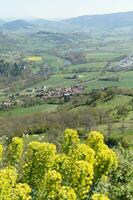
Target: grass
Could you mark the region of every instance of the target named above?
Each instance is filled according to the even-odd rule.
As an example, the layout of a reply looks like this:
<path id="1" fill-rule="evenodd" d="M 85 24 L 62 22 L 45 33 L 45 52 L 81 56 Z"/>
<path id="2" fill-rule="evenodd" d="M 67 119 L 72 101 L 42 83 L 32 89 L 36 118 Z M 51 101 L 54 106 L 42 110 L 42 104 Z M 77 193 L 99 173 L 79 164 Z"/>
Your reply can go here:
<path id="1" fill-rule="evenodd" d="M 80 81 L 86 81 L 89 80 L 87 81 L 94 79 L 95 79 L 99 76 L 99 72 L 85 72 L 87 73 L 82 73 L 80 77 Z"/>
<path id="2" fill-rule="evenodd" d="M 108 101 L 103 103 L 99 103 L 97 107 L 98 108 L 108 109 L 106 110 L 110 109 L 114 109 L 119 106 L 122 105 L 128 105 L 130 101 L 132 98 L 132 97 L 121 95 L 119 95 L 117 96 L 112 99 Z"/>
<path id="3" fill-rule="evenodd" d="M 59 75 L 54 75 L 49 79 L 38 84 L 35 86 L 44 86 L 44 85 L 49 88 L 52 87 L 52 88 L 57 87 L 62 87 L 69 86 L 75 84 L 76 84 L 77 80 L 71 79 L 66 79 L 65 76 L 69 75 L 67 74 L 68 75 L 64 74 L 57 74 Z"/>
<path id="4" fill-rule="evenodd" d="M 44 62 L 48 64 L 50 68 L 51 66 L 53 69 L 55 68 L 59 69 L 58 68 L 64 65 L 64 60 L 63 59 L 56 56 L 48 55 L 50 54 L 47 54 L 43 55 Z"/>
<path id="5" fill-rule="evenodd" d="M 75 75 L 76 74 L 56 74 L 52 76 L 51 77 L 51 78 L 45 81 L 41 82 L 36 85 L 34 85 L 38 87 L 45 86 L 48 88 L 63 87 L 70 86 L 74 85 L 79 84 L 82 82 L 91 80 L 96 78 L 99 74 L 99 72 L 87 72 L 85 73 L 86 72 L 80 74 L 79 72 L 79 78 L 77 79 L 68 79 L 64 78 L 67 77 Z"/>
<path id="6" fill-rule="evenodd" d="M 46 112 L 55 111 L 58 106 L 56 105 L 46 104 L 42 104 L 44 105 L 38 105 L 26 108 L 22 108 L 22 107 L 20 108 L 16 108 L 12 110 L 4 112 L 2 112 L 0 113 L 0 117 L 5 117 L 16 116 L 14 117 L 19 116 L 26 116 L 38 113 Z"/>
<path id="7" fill-rule="evenodd" d="M 110 61 L 123 55 L 123 53 L 116 52 L 106 53 L 102 52 L 104 53 L 90 53 L 86 54 L 86 57 L 88 61 L 92 61 L 90 60 L 94 61 L 93 60 L 96 62 L 97 61 L 102 62 L 106 61 Z"/>
<path id="8" fill-rule="evenodd" d="M 74 65 L 70 65 L 64 70 L 68 72 L 66 73 L 72 73 L 74 71 L 78 71 L 79 69 L 79 71 L 84 69 L 87 70 L 91 70 L 89 69 L 97 71 L 98 70 L 102 69 L 106 64 L 106 62 L 94 62 L 92 63 L 87 63 Z"/>
<path id="9" fill-rule="evenodd" d="M 85 84 L 87 85 L 85 85 L 87 90 L 89 91 L 94 88 L 96 89 L 101 88 L 109 87 L 112 86 L 116 86 L 122 88 L 132 88 L 133 86 L 133 71 L 129 71 L 125 72 L 120 72 L 119 74 L 120 80 L 119 82 L 109 81 L 101 81 L 95 80 L 88 83 Z"/>

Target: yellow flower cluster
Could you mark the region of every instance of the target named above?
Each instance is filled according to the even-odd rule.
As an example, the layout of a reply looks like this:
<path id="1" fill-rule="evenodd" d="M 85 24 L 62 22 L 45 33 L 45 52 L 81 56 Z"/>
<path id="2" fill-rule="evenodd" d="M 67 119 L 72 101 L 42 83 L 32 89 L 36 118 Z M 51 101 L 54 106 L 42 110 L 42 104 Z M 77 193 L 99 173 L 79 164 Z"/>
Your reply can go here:
<path id="1" fill-rule="evenodd" d="M 3 147 L 0 143 L 0 161 L 2 161 L 3 155 Z"/>
<path id="2" fill-rule="evenodd" d="M 58 200 L 76 200 L 77 198 L 75 193 L 73 189 L 69 187 L 65 186 L 64 186 L 60 188 L 58 192 Z"/>
<path id="3" fill-rule="evenodd" d="M 31 199 L 30 195 L 29 195 L 31 191 L 30 187 L 26 184 L 20 184 L 22 183 L 16 184 L 17 178 L 17 173 L 15 169 L 16 168 L 11 167 L 7 167 L 7 168 L 0 170 L 0 199 L 5 200 L 29 200 Z"/>
<path id="4" fill-rule="evenodd" d="M 0 199 L 6 200 L 10 200 L 11 198 L 13 188 L 15 185 L 15 184 L 17 177 L 16 170 L 13 168 L 6 168 L 2 170 L 0 170 Z"/>
<path id="5" fill-rule="evenodd" d="M 81 200 L 86 199 L 88 191 L 90 190 L 90 186 L 92 185 L 93 181 L 93 174 L 94 176 L 93 166 L 87 162 L 85 161 L 77 161 L 75 167 L 73 171 L 72 170 L 71 184 L 70 184 L 73 189 L 74 187 L 75 193 L 76 191 L 77 198 Z"/>
<path id="6" fill-rule="evenodd" d="M 10 165 L 14 165 L 19 162 L 22 156 L 23 152 L 23 148 L 24 144 L 23 139 L 18 137 L 14 137 L 8 148 L 8 153 L 7 151 L 8 157 L 8 161 Z"/>
<path id="7" fill-rule="evenodd" d="M 63 185 L 69 186 L 74 189 L 78 198 L 81 199 L 85 199 L 88 192 L 93 182 L 93 176 L 94 174 L 93 169 L 93 165 L 90 163 L 86 161 L 80 160 L 74 160 L 73 157 L 68 156 L 64 155 L 58 155 L 56 162 L 56 169 L 59 171 L 62 176 L 62 181 Z"/>
<path id="8" fill-rule="evenodd" d="M 101 177 L 101 175 L 108 175 L 109 171 L 112 169 L 116 169 L 118 164 L 116 154 L 112 151 L 114 150 L 109 149 L 107 145 L 104 144 L 101 146 L 101 150 L 99 151 L 97 151 L 96 158 L 95 166 L 96 172 L 95 170 L 96 174 L 97 175 Z"/>
<path id="9" fill-rule="evenodd" d="M 76 148 L 71 152 L 68 154 L 75 160 L 83 160 L 88 162 L 92 164 L 94 163 L 94 161 L 95 151 L 87 145 L 85 144 L 78 144 Z"/>
<path id="10" fill-rule="evenodd" d="M 64 153 L 67 153 L 65 154 L 70 153 L 68 152 L 75 148 L 79 143 L 80 145 L 80 140 L 76 130 L 70 129 L 66 129 L 64 133 L 64 137 L 63 148 Z"/>
<path id="11" fill-rule="evenodd" d="M 47 174 L 46 174 L 42 180 L 39 190 L 36 196 L 36 198 L 37 200 L 41 200 L 45 199 L 52 200 L 58 199 L 59 200 L 75 200 L 77 199 L 76 196 L 74 189 L 70 188 L 72 187 L 62 186 L 62 178 L 60 173 L 54 170 L 49 170 Z"/>
<path id="12" fill-rule="evenodd" d="M 36 199 L 40 200 L 45 199 L 47 199 L 54 200 L 57 195 L 58 191 L 60 187 L 61 183 L 62 180 L 61 175 L 60 173 L 55 171 L 56 170 L 49 170 L 45 176 L 44 176 L 40 185 L 40 186 Z"/>
<path id="13" fill-rule="evenodd" d="M 23 183 L 19 183 L 19 185 L 18 183 L 14 189 L 14 200 L 31 200 L 31 196 L 29 194 L 31 193 L 31 189 L 27 184 Z"/>
<path id="14" fill-rule="evenodd" d="M 104 138 L 102 134 L 96 131 L 92 131 L 91 133 L 90 131 L 88 138 L 87 139 L 87 143 L 90 147 L 96 151 L 100 148 L 101 148 L 101 147 L 104 143 Z"/>
<path id="15" fill-rule="evenodd" d="M 100 178 L 104 175 L 108 175 L 109 171 L 112 169 L 116 169 L 118 164 L 116 155 L 114 151 L 110 149 L 107 145 L 104 144 L 104 138 L 102 134 L 98 132 L 95 131 L 90 133 L 87 140 L 87 144 L 95 151 L 95 159 L 94 166 L 95 178 Z"/>
<path id="16" fill-rule="evenodd" d="M 54 144 L 35 142 L 36 141 L 32 142 L 28 145 L 28 149 L 26 155 L 26 159 L 25 163 L 23 167 L 23 181 L 37 188 L 38 188 L 40 181 L 44 175 L 54 164 L 56 156 L 56 147 Z"/>
<path id="17" fill-rule="evenodd" d="M 101 194 L 95 194 L 92 196 L 92 200 L 108 200 L 110 199 L 106 196 Z"/>
<path id="18" fill-rule="evenodd" d="M 55 169 L 60 172 L 60 173 L 62 176 L 62 180 L 63 184 L 68 185 L 72 182 L 71 181 L 72 170 L 75 165 L 75 161 L 68 156 L 64 154 L 60 154 L 58 155 L 57 155 L 55 163 Z"/>

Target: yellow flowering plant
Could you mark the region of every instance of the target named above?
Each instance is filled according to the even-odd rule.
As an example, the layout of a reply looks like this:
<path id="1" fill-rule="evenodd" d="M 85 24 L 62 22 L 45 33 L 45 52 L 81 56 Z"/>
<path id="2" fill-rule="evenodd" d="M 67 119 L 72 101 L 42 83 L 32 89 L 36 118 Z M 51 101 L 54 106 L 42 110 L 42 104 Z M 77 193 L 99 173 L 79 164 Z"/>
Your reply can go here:
<path id="1" fill-rule="evenodd" d="M 7 149 L 7 152 L 3 155 L 7 155 L 8 161 L 6 164 L 9 164 L 16 167 L 16 168 L 8 166 L 8 167 L 0 169 L 0 199 L 5 200 L 31 200 L 29 199 L 38 200 L 88 200 L 109 200 L 106 195 L 97 193 L 93 194 L 95 190 L 97 183 L 108 177 L 109 171 L 117 169 L 117 158 L 115 152 L 107 146 L 104 142 L 104 138 L 102 134 L 98 132 L 94 131 L 89 134 L 87 139 L 84 143 L 80 141 L 79 137 L 76 130 L 71 129 L 67 129 L 64 134 L 64 138 L 61 152 L 57 153 L 55 145 L 47 142 L 40 142 L 32 141 L 26 146 L 25 151 L 23 149 L 24 143 L 22 138 L 13 138 Z M 0 145 L 0 159 L 2 159 L 3 151 L 3 147 L 4 146 Z M 20 162 L 22 156 L 23 158 L 22 162 Z"/>
<path id="2" fill-rule="evenodd" d="M 69 200 L 67 199 L 72 200 L 76 200 L 77 199 L 76 194 L 74 190 L 75 189 L 70 188 L 72 187 L 62 186 L 59 190 L 57 194 L 57 199 L 60 200 Z"/>
<path id="3" fill-rule="evenodd" d="M 7 151 L 7 163 L 8 161 L 9 165 L 13 165 L 13 166 L 17 164 L 17 162 L 18 164 L 23 154 L 23 151 L 24 143 L 23 139 L 18 137 L 14 137 L 12 140 L 12 141 L 9 145 Z"/>
<path id="4" fill-rule="evenodd" d="M 76 130 L 70 129 L 66 129 L 64 133 L 64 139 L 62 147 L 63 147 L 63 152 L 66 154 L 70 152 L 68 151 L 72 151 L 74 148 L 75 150 L 75 148 L 79 143 L 80 145 L 80 140 Z"/>
<path id="5" fill-rule="evenodd" d="M 117 157 L 114 151 L 107 146 L 104 142 L 104 138 L 102 134 L 98 132 L 94 131 L 90 133 L 89 134 L 87 141 L 88 146 L 92 148 L 95 152 L 94 172 L 96 180 L 97 179 L 100 178 L 104 175 L 109 175 L 107 174 L 111 171 L 110 170 L 116 169 L 118 164 L 117 159 Z"/>
<path id="6" fill-rule="evenodd" d="M 102 194 L 94 194 L 91 199 L 92 200 L 108 200 L 110 199 L 106 196 Z"/>
<path id="7" fill-rule="evenodd" d="M 26 184 L 20 184 L 22 183 L 17 184 L 17 177 L 18 177 L 16 169 L 13 167 L 7 167 L 1 170 L 0 171 L 0 199 L 3 200 L 29 200 L 31 199 L 30 192 L 31 194 L 31 190 L 30 187 Z"/>
<path id="8" fill-rule="evenodd" d="M 23 181 L 27 183 L 37 190 L 37 189 L 39 185 L 40 181 L 45 174 L 54 164 L 56 156 L 56 146 L 53 144 L 51 144 L 43 142 L 44 143 L 38 142 L 31 142 L 30 144 L 29 142 L 27 153 L 26 151 L 26 156 L 25 163 L 23 166 Z"/>

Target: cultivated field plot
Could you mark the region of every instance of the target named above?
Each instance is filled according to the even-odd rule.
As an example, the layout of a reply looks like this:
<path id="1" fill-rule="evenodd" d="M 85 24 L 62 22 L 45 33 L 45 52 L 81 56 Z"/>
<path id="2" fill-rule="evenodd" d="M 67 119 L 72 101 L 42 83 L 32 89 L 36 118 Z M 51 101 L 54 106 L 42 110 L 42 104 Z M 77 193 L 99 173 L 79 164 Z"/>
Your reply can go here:
<path id="1" fill-rule="evenodd" d="M 14 116 L 12 117 L 22 116 L 26 116 L 30 115 L 37 114 L 45 112 L 48 112 L 55 111 L 58 106 L 57 105 L 45 104 L 43 105 L 39 105 L 26 108 L 16 108 L 12 110 L 4 112 L 0 112 L 0 117 L 10 117 Z"/>

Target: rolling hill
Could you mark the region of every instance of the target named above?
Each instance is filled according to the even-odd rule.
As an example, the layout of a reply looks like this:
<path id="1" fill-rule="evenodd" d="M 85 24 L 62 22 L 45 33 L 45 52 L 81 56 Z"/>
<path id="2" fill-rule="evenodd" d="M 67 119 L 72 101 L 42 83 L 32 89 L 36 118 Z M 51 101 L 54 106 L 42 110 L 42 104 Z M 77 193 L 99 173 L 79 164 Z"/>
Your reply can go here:
<path id="1" fill-rule="evenodd" d="M 28 22 L 24 20 L 14 20 L 16 21 L 11 21 L 4 24 L 3 24 L 2 28 L 5 29 L 10 30 L 25 29 L 33 27 L 35 25 L 28 23 L 30 22 Z"/>
<path id="2" fill-rule="evenodd" d="M 43 19 L 36 20 L 32 22 L 33 24 L 37 25 L 46 26 L 53 29 L 65 31 L 80 31 L 78 30 L 86 31 L 91 29 L 94 28 L 96 29 L 101 27 L 106 28 L 118 28 L 126 26 L 133 26 L 133 11 L 131 12 L 116 13 L 110 14 L 92 15 L 78 16 L 80 17 L 71 18 L 66 20 L 56 21 L 50 21 Z"/>
<path id="3" fill-rule="evenodd" d="M 74 28 L 75 27 L 80 28 L 103 27 L 111 27 L 109 28 L 116 27 L 129 26 L 133 26 L 133 12 L 125 12 L 123 13 L 106 14 L 102 15 L 89 15 L 77 17 L 66 20 L 59 22 L 64 26 L 70 26 Z"/>
<path id="4" fill-rule="evenodd" d="M 0 20 L 0 24 L 2 24 L 1 28 L 8 30 L 13 31 L 11 30 L 24 29 L 37 28 L 42 30 L 49 31 L 61 32 L 80 31 L 85 32 L 83 31 L 88 31 L 91 29 L 97 29 L 101 28 L 101 27 L 106 29 L 115 28 L 126 27 L 133 26 L 133 11 L 131 12 L 116 13 L 110 14 L 92 15 L 88 15 L 76 17 L 64 20 L 58 21 L 52 21 L 44 19 L 28 20 L 16 20 L 5 23 L 4 22 Z"/>
<path id="5" fill-rule="evenodd" d="M 39 25 L 42 26 L 55 24 L 55 21 L 53 21 L 42 19 L 35 19 L 37 20 L 32 20 L 31 23 L 35 25 Z"/>

